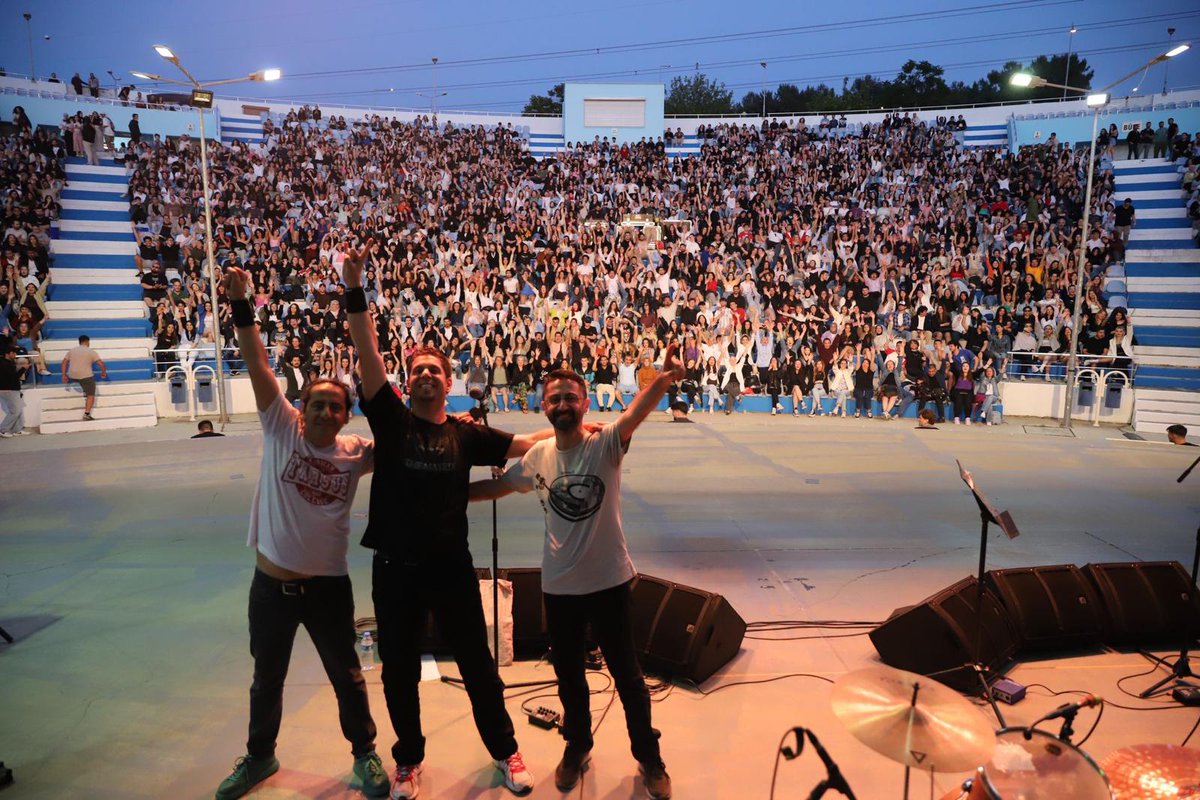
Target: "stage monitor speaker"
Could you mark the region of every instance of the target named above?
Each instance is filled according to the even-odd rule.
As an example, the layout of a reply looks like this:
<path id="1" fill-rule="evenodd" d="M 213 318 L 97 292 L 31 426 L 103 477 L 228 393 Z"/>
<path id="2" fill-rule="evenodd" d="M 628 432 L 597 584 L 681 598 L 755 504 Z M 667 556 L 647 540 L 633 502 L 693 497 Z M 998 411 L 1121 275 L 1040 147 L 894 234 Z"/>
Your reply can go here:
<path id="1" fill-rule="evenodd" d="M 962 692 L 977 693 L 981 687 L 974 670 L 967 666 L 975 661 L 977 579 L 971 575 L 915 605 L 896 609 L 889 619 L 870 633 L 870 637 L 884 663 L 905 670 L 930 676 Z M 984 585 L 981 620 L 982 628 L 980 663 L 989 671 L 1007 668 L 1017 650 L 1018 638 L 1009 613 L 993 592 Z"/>
<path id="2" fill-rule="evenodd" d="M 987 584 L 997 595 L 1007 609 L 1019 634 L 1021 650 L 1032 652 L 1100 646 L 1104 632 L 1104 608 L 1093 585 L 1075 564 L 994 570 L 987 572 Z"/>
<path id="3" fill-rule="evenodd" d="M 682 677 L 696 684 L 702 683 L 738 653 L 746 631 L 746 623 L 723 596 L 650 576 L 637 575 L 632 588 L 633 642 L 644 670 L 662 675 Z"/>
<path id="4" fill-rule="evenodd" d="M 542 596 L 540 567 L 500 569 L 499 578 L 512 582 L 513 592 L 512 608 L 514 656 L 519 659 L 539 659 L 548 651 L 549 641 L 545 608 Z"/>
<path id="5" fill-rule="evenodd" d="M 1180 645 L 1186 637 L 1195 638 L 1200 631 L 1200 599 L 1197 595 L 1197 589 L 1182 565 L 1176 561 L 1155 562 L 1125 562 L 1089 564 L 1083 570 L 1097 588 L 1106 613 L 1107 642 L 1119 645 Z"/>

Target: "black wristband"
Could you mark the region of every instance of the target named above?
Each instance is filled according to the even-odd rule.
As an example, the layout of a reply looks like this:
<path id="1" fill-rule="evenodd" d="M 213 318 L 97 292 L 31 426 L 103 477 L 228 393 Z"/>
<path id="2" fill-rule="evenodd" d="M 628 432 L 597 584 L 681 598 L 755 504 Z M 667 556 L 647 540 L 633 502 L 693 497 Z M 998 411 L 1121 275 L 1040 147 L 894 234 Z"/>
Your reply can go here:
<path id="1" fill-rule="evenodd" d="M 253 309 L 249 301 L 244 299 L 231 301 L 232 313 L 233 320 L 235 327 L 241 328 L 254 326 L 256 322 Z"/>
<path id="2" fill-rule="evenodd" d="M 365 290 L 361 287 L 352 287 L 347 289 L 345 294 L 346 304 L 346 309 L 348 313 L 359 313 L 366 312 L 368 308 Z"/>

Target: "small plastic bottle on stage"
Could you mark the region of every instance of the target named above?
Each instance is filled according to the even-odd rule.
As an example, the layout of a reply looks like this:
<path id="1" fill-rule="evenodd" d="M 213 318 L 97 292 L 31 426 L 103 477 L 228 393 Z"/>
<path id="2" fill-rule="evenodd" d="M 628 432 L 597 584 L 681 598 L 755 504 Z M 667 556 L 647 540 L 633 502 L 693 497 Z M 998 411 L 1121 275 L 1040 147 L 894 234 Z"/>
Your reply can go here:
<path id="1" fill-rule="evenodd" d="M 363 671 L 373 670 L 375 668 L 374 645 L 373 638 L 370 631 L 364 631 L 359 641 L 359 648 L 360 666 Z"/>

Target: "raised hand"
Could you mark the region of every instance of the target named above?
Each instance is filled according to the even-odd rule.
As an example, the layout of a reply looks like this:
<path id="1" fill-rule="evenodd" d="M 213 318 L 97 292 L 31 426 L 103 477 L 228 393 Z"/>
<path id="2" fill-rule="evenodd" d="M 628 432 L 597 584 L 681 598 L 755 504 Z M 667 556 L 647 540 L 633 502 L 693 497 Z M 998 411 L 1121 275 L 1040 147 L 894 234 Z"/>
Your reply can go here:
<path id="1" fill-rule="evenodd" d="M 662 371 L 666 374 L 670 374 L 673 380 L 680 381 L 685 377 L 685 368 L 682 360 L 679 354 L 679 344 L 673 343 L 668 346 L 664 356 Z"/>
<path id="2" fill-rule="evenodd" d="M 250 274 L 242 268 L 234 266 L 230 266 L 225 269 L 225 273 L 223 281 L 226 294 L 231 300 L 240 300 L 247 299 L 252 281 Z"/>
<path id="3" fill-rule="evenodd" d="M 362 279 L 366 257 L 374 245 L 374 239 L 370 237 L 360 250 L 348 246 L 343 264 L 343 279 L 347 288 L 362 288 Z"/>

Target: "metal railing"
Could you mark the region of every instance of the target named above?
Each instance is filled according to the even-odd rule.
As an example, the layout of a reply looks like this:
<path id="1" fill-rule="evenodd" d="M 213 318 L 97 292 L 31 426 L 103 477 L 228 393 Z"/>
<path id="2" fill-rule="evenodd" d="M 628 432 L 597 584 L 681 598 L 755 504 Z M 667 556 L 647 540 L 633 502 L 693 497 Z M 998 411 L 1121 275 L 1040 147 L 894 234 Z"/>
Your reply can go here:
<path id="1" fill-rule="evenodd" d="M 1037 380 L 1052 382 L 1065 382 L 1067 375 L 1067 363 L 1069 359 L 1068 352 L 1010 351 L 1005 364 L 1004 375 L 1005 379 L 1022 381 Z M 1080 354 L 1077 359 L 1080 370 L 1088 370 L 1094 373 L 1114 373 L 1123 375 L 1131 385 L 1138 367 L 1132 357 L 1114 357 L 1106 355 L 1097 356 Z"/>

